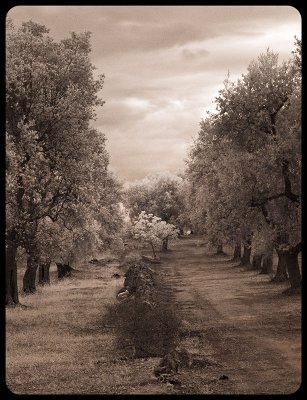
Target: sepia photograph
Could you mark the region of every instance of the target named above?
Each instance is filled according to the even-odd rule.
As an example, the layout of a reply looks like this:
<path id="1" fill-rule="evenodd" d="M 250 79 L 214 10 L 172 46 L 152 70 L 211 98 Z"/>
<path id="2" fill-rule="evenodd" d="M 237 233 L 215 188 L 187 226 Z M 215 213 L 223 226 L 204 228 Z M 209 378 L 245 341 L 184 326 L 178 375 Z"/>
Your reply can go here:
<path id="1" fill-rule="evenodd" d="M 5 264 L 5 381 L 8 395 L 290 395 L 301 391 L 301 282 L 302 274 L 301 213 L 302 25 L 300 12 L 292 6 L 122 5 L 19 5 L 8 10 L 5 21 Z"/>

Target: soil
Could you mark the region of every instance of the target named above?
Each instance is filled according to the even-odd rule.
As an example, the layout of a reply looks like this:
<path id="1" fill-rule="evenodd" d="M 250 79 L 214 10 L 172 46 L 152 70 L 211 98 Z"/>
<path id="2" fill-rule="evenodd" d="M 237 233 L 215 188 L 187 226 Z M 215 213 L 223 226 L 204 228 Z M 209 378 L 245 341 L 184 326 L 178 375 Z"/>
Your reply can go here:
<path id="1" fill-rule="evenodd" d="M 176 300 L 185 329 L 181 332 L 182 339 L 179 346 L 209 362 L 207 367 L 181 370 L 180 379 L 183 387 L 180 392 L 193 393 L 232 394 L 289 394 L 297 391 L 301 383 L 301 318 L 300 314 L 301 296 L 287 297 L 281 294 L 288 284 L 271 285 L 268 277 L 253 271 L 246 271 L 242 267 L 230 262 L 230 256 L 219 256 L 208 253 L 201 247 L 195 247 L 195 240 L 181 240 L 181 244 L 168 255 L 160 267 L 165 274 L 165 279 L 173 288 L 176 293 Z"/>

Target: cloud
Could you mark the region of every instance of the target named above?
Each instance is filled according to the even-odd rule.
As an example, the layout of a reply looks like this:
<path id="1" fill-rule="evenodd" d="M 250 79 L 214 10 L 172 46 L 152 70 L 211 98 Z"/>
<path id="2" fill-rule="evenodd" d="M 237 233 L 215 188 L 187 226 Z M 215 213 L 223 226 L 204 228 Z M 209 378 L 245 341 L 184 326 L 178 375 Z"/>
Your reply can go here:
<path id="1" fill-rule="evenodd" d="M 100 96 L 107 102 L 97 113 L 97 119 L 93 124 L 107 135 L 111 166 L 122 179 L 132 180 L 157 172 L 183 170 L 187 150 L 198 132 L 200 119 L 205 116 L 205 111 L 214 109 L 213 99 L 222 87 L 228 70 L 233 80 L 245 72 L 249 62 L 268 47 L 279 52 L 281 61 L 291 55 L 295 34 L 300 37 L 301 19 L 297 11 L 289 6 L 98 6 L 17 6 L 10 11 L 9 16 L 17 23 L 31 18 L 49 27 L 51 36 L 58 40 L 67 36 L 71 31 L 82 32 L 87 30 L 92 32 L 92 62 L 97 67 L 96 74 L 105 73 L 105 84 Z"/>
<path id="2" fill-rule="evenodd" d="M 147 111 L 152 108 L 152 106 L 149 100 L 135 97 L 128 97 L 123 100 L 123 103 L 129 108 L 133 111 Z"/>
<path id="3" fill-rule="evenodd" d="M 204 49 L 194 50 L 186 48 L 183 48 L 182 52 L 182 56 L 185 61 L 204 59 L 205 58 L 210 54 L 209 51 Z"/>

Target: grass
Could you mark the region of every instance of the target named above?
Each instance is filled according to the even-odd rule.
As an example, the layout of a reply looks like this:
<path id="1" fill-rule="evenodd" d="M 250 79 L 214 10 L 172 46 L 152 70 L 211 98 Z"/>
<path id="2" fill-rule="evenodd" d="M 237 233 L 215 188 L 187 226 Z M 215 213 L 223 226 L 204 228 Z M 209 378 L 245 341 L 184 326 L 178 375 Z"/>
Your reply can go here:
<path id="1" fill-rule="evenodd" d="M 112 274 L 118 271 L 116 267 L 103 267 L 86 265 L 83 272 L 78 273 L 75 278 L 69 279 L 53 285 L 40 288 L 36 294 L 26 296 L 20 295 L 20 301 L 25 307 L 8 308 L 6 319 L 7 334 L 6 335 L 7 385 L 14 393 L 78 393 L 90 391 L 89 375 L 92 381 L 95 376 L 100 383 L 98 391 L 104 392 L 104 386 L 110 386 L 113 378 L 106 373 L 104 383 L 95 364 L 102 356 L 109 354 L 115 339 L 114 333 L 106 331 L 101 327 L 101 318 L 108 311 L 108 306 L 114 302 L 116 292 L 121 286 L 123 279 L 116 280 L 111 278 Z"/>
<path id="2" fill-rule="evenodd" d="M 124 270 L 114 262 L 108 265 L 91 264 L 87 263 L 79 265 L 72 278 L 57 282 L 55 265 L 51 269 L 51 286 L 39 287 L 35 295 L 20 294 L 20 300 L 24 307 L 6 308 L 6 382 L 12 392 L 20 394 L 172 394 L 177 393 L 171 385 L 158 382 L 153 373 L 161 357 L 171 348 L 177 346 L 188 351 L 196 359 L 201 358 L 208 366 L 180 369 L 180 379 L 185 385 L 185 393 L 272 393 L 284 393 L 297 385 L 300 355 L 300 297 L 289 298 L 280 294 L 286 284 L 268 285 L 269 276 L 259 275 L 257 271 L 246 271 L 229 263 L 226 256 L 211 256 L 194 238 L 180 241 L 171 247 L 171 251 L 161 256 L 162 264 L 149 266 L 160 272 L 157 276 L 157 307 L 152 310 L 146 308 L 137 309 L 133 302 L 117 303 L 116 293 L 122 287 Z M 218 377 L 225 373 L 231 377 L 226 381 L 220 381 Z M 136 348 L 146 351 L 133 357 Z M 121 274 L 121 279 L 112 278 L 113 273 Z M 18 272 L 21 284 L 23 272 L 21 268 Z"/>
<path id="3" fill-rule="evenodd" d="M 7 308 L 6 313 L 6 377 L 7 385 L 12 392 L 19 394 L 108 394 L 131 393 L 165 393 L 165 386 L 157 381 L 151 373 L 159 360 L 159 356 L 164 354 L 163 344 L 169 343 L 176 331 L 174 327 L 178 323 L 172 311 L 161 301 L 153 311 L 144 308 L 136 313 L 134 307 L 130 308 L 129 303 L 118 304 L 115 293 L 123 286 L 124 270 L 112 263 L 108 266 L 96 264 L 81 264 L 71 278 L 57 282 L 56 269 L 53 265 L 50 272 L 51 286 L 37 287 L 37 292 L 33 295 L 25 295 L 20 292 L 20 301 L 23 307 Z M 150 351 L 137 359 L 130 357 L 138 345 Z M 22 283 L 23 270 L 19 268 L 18 275 L 20 287 Z M 121 279 L 111 278 L 114 273 L 121 274 Z"/>

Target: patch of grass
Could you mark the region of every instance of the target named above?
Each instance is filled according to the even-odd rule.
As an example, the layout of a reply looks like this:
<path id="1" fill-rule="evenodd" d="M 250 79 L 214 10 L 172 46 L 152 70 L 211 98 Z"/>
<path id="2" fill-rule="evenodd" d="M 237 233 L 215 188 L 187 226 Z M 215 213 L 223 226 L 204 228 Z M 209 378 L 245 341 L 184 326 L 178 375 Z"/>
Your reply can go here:
<path id="1" fill-rule="evenodd" d="M 84 271 L 74 278 L 65 280 L 55 284 L 38 288 L 37 294 L 29 295 L 21 295 L 20 300 L 26 307 L 7 308 L 6 313 L 6 379 L 8 387 L 15 393 L 23 394 L 46 393 L 88 393 L 96 379 L 99 384 L 95 386 L 96 393 L 102 393 L 112 386 L 112 379 L 108 372 L 102 380 L 99 372 L 95 363 L 100 357 L 106 356 L 111 359 L 110 355 L 114 346 L 114 333 L 102 331 L 100 321 L 101 315 L 107 312 L 107 306 L 115 302 L 115 295 L 122 282 L 111 278 L 112 274 L 119 271 L 115 268 L 106 268 L 98 270 L 98 267 L 85 266 Z M 98 272 L 104 279 L 94 279 Z M 109 366 L 105 365 L 107 371 Z"/>

